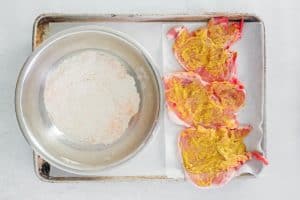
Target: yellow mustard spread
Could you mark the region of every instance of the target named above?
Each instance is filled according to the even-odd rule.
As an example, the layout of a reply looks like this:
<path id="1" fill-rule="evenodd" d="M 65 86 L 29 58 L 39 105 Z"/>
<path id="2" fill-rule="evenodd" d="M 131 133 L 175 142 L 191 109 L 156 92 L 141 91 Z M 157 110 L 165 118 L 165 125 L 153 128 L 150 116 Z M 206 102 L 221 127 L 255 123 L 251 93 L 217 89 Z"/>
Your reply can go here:
<path id="1" fill-rule="evenodd" d="M 246 147 L 243 141 L 245 135 L 245 130 L 237 129 L 220 128 L 216 129 L 208 128 L 204 128 L 200 126 L 194 128 L 190 128 L 183 131 L 180 136 L 180 145 L 183 162 L 185 168 L 188 173 L 195 174 L 201 174 L 206 177 L 202 181 L 198 179 L 200 185 L 210 185 L 212 180 L 218 176 L 218 174 L 223 173 L 238 166 L 247 161 L 250 157 L 246 150 Z M 247 130 L 248 133 L 251 130 Z"/>
<path id="2" fill-rule="evenodd" d="M 201 85 L 201 83 L 195 79 L 186 81 L 187 80 L 175 76 L 167 82 L 168 88 L 166 91 L 166 99 L 170 106 L 171 105 L 173 110 L 175 110 L 181 119 L 188 122 L 193 125 L 198 125 L 200 124 L 206 126 L 219 125 L 223 125 L 229 127 L 235 127 L 237 122 L 233 119 L 232 115 L 227 115 L 226 110 L 221 104 L 214 100 L 209 92 L 205 86 Z"/>
<path id="3" fill-rule="evenodd" d="M 221 76 L 227 72 L 228 68 L 227 64 L 227 60 L 232 56 L 228 50 L 223 47 L 222 41 L 216 40 L 214 41 L 209 38 L 207 34 L 207 28 L 202 28 L 198 30 L 193 34 L 190 34 L 187 29 L 183 29 L 178 35 L 174 44 L 173 49 L 180 61 L 188 70 L 195 71 L 199 70 L 200 67 L 203 67 L 210 75 L 217 76 Z"/>

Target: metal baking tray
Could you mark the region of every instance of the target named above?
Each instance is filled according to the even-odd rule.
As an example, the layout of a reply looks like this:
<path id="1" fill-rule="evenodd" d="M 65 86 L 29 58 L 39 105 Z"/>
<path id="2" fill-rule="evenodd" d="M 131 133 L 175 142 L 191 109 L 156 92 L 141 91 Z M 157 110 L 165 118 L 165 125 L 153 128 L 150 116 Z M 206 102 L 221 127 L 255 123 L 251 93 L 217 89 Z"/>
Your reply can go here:
<path id="1" fill-rule="evenodd" d="M 210 18 L 218 16 L 227 16 L 231 21 L 243 19 L 246 22 L 259 22 L 264 23 L 256 16 L 251 14 L 241 13 L 200 13 L 198 14 L 183 14 L 161 15 L 142 15 L 138 14 L 120 15 L 113 14 L 99 15 L 77 15 L 55 14 L 43 14 L 37 17 L 34 23 L 33 29 L 32 48 L 33 50 L 41 44 L 48 36 L 50 24 L 73 23 L 78 23 L 82 24 L 87 23 L 97 23 L 102 22 L 113 23 L 150 23 L 171 23 L 182 22 L 186 23 L 193 22 L 207 22 Z M 65 173 L 62 171 L 55 175 L 51 174 L 51 170 L 56 170 L 46 161 L 38 155 L 34 153 L 33 156 L 35 172 L 38 177 L 43 181 L 54 182 L 81 181 L 120 180 L 179 180 L 181 178 L 171 177 L 163 173 L 159 174 L 126 175 L 126 176 L 114 175 L 116 176 L 108 175 L 82 176 Z M 264 109 L 262 130 L 264 134 L 262 140 L 262 149 L 266 154 L 266 138 L 265 109 L 265 84 L 263 84 L 263 109 Z M 262 58 L 264 74 L 264 78 L 263 83 L 265 83 L 265 72 L 266 68 L 265 49 L 265 37 L 264 24 L 263 26 L 263 32 L 262 39 L 263 43 Z"/>

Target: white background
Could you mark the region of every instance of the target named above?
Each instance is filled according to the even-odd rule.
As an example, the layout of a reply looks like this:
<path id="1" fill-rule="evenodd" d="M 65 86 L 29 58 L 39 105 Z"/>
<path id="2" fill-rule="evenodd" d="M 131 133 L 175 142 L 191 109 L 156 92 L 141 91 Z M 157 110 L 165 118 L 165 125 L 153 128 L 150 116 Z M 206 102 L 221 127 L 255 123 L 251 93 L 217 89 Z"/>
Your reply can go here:
<path id="1" fill-rule="evenodd" d="M 280 199 L 284 198 L 293 199 L 299 199 L 299 195 L 300 161 L 300 93 L 299 89 L 300 81 L 300 70 L 299 58 L 300 42 L 299 38 L 300 34 L 299 22 L 300 16 L 300 7 L 295 0 L 276 1 L 248 0 L 193 0 L 188 1 L 170 0 L 102 0 L 60 0 L 42 1 L 32 0 L 22 1 L 10 0 L 6 1 L 1 0 L 0 13 L 0 199 L 52 199 L 131 199 L 227 199 Z M 270 165 L 259 178 L 245 178 L 233 180 L 230 184 L 221 189 L 209 190 L 200 190 L 185 182 L 151 181 L 117 182 L 101 182 L 54 184 L 40 182 L 33 173 L 32 156 L 31 150 L 23 138 L 17 126 L 14 111 L 14 88 L 18 72 L 26 58 L 31 52 L 32 24 L 36 16 L 45 12 L 82 13 L 175 13 L 202 12 L 204 11 L 223 11 L 255 13 L 264 20 L 266 27 L 267 59 L 267 111 L 268 153 Z"/>

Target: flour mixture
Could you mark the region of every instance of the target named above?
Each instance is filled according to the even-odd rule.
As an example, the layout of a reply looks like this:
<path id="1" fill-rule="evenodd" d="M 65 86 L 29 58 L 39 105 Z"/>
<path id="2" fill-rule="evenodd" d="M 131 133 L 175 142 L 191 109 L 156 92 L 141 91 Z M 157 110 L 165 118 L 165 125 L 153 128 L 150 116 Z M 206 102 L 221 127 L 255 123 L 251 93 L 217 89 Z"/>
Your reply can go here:
<path id="1" fill-rule="evenodd" d="M 50 119 L 55 126 L 68 137 L 76 141 L 93 144 L 111 144 L 122 136 L 127 128 L 132 117 L 137 113 L 139 108 L 140 98 L 136 88 L 134 78 L 128 74 L 126 68 L 122 62 L 116 57 L 104 52 L 96 50 L 84 50 L 67 57 L 61 62 L 56 67 L 47 77 L 44 92 L 44 102 Z"/>

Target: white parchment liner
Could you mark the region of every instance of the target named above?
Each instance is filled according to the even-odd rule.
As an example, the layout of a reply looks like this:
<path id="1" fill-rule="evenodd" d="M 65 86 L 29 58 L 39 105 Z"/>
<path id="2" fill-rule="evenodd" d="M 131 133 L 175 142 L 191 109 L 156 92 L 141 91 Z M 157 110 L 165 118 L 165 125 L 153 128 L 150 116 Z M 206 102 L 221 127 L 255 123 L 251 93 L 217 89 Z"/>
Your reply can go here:
<path id="1" fill-rule="evenodd" d="M 263 134 L 261 126 L 263 119 L 264 72 L 263 53 L 263 25 L 258 22 L 247 22 L 244 27 L 242 39 L 235 44 L 232 48 L 238 51 L 238 74 L 240 79 L 246 87 L 247 93 L 246 106 L 239 112 L 238 117 L 240 122 L 246 124 L 251 124 L 254 128 L 250 135 L 247 137 L 246 142 L 248 150 L 261 150 L 261 141 Z M 165 112 L 161 122 L 159 123 L 159 127 L 151 142 L 147 145 L 133 158 L 127 162 L 119 166 L 99 172 L 95 176 L 166 176 L 170 178 L 180 179 L 184 177 L 184 173 L 179 158 L 177 144 L 177 138 L 183 127 L 177 125 L 170 121 Z M 149 23 L 121 23 L 117 22 L 77 23 L 63 22 L 65 23 L 50 23 L 49 29 L 47 35 L 48 36 L 67 28 L 83 25 L 91 25 L 91 24 L 108 27 L 124 32 L 133 38 L 142 45 L 150 54 L 156 64 L 157 68 L 161 74 L 168 74 L 175 71 L 183 71 L 175 59 L 171 49 L 173 41 L 167 40 L 166 33 L 169 28 L 178 25 L 184 25 L 190 28 L 196 28 L 207 23 L 165 23 L 161 22 Z M 239 173 L 250 173 L 255 175 L 259 173 L 263 166 L 258 162 L 254 160 L 249 162 L 241 169 Z M 76 176 L 52 167 L 50 173 L 51 176 L 64 177 L 71 177 Z"/>

